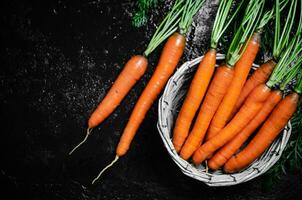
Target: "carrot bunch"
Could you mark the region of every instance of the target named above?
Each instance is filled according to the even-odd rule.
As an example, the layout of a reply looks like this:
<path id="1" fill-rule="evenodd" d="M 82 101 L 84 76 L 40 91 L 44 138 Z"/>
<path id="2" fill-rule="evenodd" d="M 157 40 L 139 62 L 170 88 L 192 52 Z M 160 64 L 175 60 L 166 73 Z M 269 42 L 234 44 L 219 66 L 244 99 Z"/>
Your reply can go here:
<path id="1" fill-rule="evenodd" d="M 243 54 L 241 59 L 238 60 L 235 67 L 235 74 L 231 84 L 230 85 L 227 92 L 217 110 L 210 124 L 209 129 L 206 136 L 206 140 L 208 140 L 217 134 L 220 130 L 224 128 L 227 123 L 234 115 L 238 110 L 247 96 L 257 84 L 264 83 L 267 79 L 274 68 L 275 64 L 274 61 L 277 60 L 281 53 L 274 54 L 274 59 L 269 61 L 264 67 L 260 67 L 261 70 L 257 72 L 259 76 L 255 76 L 248 80 L 247 79 L 250 70 L 253 62 L 260 48 L 261 34 L 265 25 L 276 15 L 276 19 L 278 18 L 280 22 L 280 10 L 284 9 L 288 2 L 288 0 L 284 0 L 280 2 L 277 0 L 275 5 L 279 5 L 278 8 L 270 10 L 263 14 L 262 18 L 257 21 L 253 21 L 257 26 L 253 35 Z M 289 23 L 287 23 L 283 30 L 282 35 L 290 33 L 296 8 L 289 11 L 289 15 L 288 19 Z M 279 47 L 275 48 L 281 51 L 287 43 L 286 39 L 285 41 L 275 39 L 276 43 L 278 43 L 273 45 Z M 277 38 L 287 38 L 285 37 L 280 37 L 280 30 L 278 31 L 276 27 L 276 32 Z M 297 0 L 292 2 L 296 2 L 293 6 L 293 3 L 290 8 L 296 7 Z"/>
<path id="2" fill-rule="evenodd" d="M 301 68 L 301 58 L 297 59 L 297 58 L 301 52 L 301 40 L 299 39 L 301 34 L 301 15 L 300 18 L 300 23 L 295 36 L 287 47 L 279 45 L 278 46 L 274 45 L 274 55 L 276 56 L 278 51 L 282 50 L 282 54 L 278 53 L 279 62 L 277 62 L 276 67 L 266 84 L 266 87 L 275 89 L 271 91 L 269 96 L 260 110 L 254 118 L 241 130 L 239 134 L 216 153 L 212 159 L 208 162 L 210 169 L 217 169 L 225 163 L 225 172 L 232 172 L 240 170 L 261 155 L 264 151 L 286 124 L 292 115 L 296 108 L 296 105 L 288 105 L 288 109 L 290 117 L 285 117 L 287 112 L 284 112 L 284 120 L 279 123 L 283 124 L 280 130 L 264 137 L 259 137 L 267 144 L 262 146 L 256 142 L 260 147 L 257 149 L 253 149 L 254 152 L 258 151 L 257 157 L 253 158 L 251 155 L 248 159 L 252 159 L 249 163 L 247 158 L 245 165 L 236 168 L 235 164 L 231 164 L 232 168 L 226 164 L 230 161 L 228 161 L 240 148 L 249 138 L 255 130 L 261 126 L 261 124 L 270 122 L 266 122 L 273 114 L 280 103 L 286 100 L 282 98 L 286 85 L 295 78 Z M 297 3 L 298 2 L 292 1 L 290 7 L 290 12 L 285 24 L 292 23 L 295 13 L 292 9 L 296 7 Z M 287 34 L 283 30 L 283 34 L 285 37 L 281 38 L 277 36 L 279 30 L 276 30 L 275 37 L 275 41 L 277 40 L 281 43 L 289 39 L 291 29 L 291 25 Z M 279 21 L 278 13 L 276 13 L 276 23 L 277 29 L 280 24 Z M 260 68 L 255 71 L 251 77 L 258 77 L 254 74 L 259 70 L 263 70 Z M 277 83 L 283 80 L 277 89 Z M 270 125 L 278 127 L 278 124 L 272 124 Z M 296 63 L 289 68 L 289 67 L 294 61 Z M 269 132 L 269 128 L 262 130 Z M 279 12 L 278 5 L 275 10 Z M 280 120 L 283 116 L 283 115 L 279 115 Z M 287 109 L 286 106 L 280 108 Z M 264 85 L 264 83 L 260 83 L 259 85 Z M 293 97 L 298 95 L 289 95 Z M 250 143 L 255 140 L 253 138 Z M 251 92 L 247 98 L 252 94 Z M 257 133 L 255 139 L 257 135 L 262 135 Z"/>
<path id="3" fill-rule="evenodd" d="M 219 6 L 212 30 L 210 46 L 200 63 L 196 71 L 183 104 L 177 117 L 174 128 L 172 141 L 176 150 L 184 160 L 192 158 L 193 164 L 199 164 L 207 160 L 210 169 L 215 170 L 224 167 L 224 172 L 231 173 L 242 170 L 261 155 L 275 139 L 296 110 L 302 86 L 301 77 L 292 92 L 283 98 L 285 87 L 298 76 L 301 70 L 302 62 L 302 35 L 302 13 L 295 35 L 291 38 L 299 0 L 276 0 L 271 10 L 264 10 L 266 4 L 265 0 L 242 1 L 231 15 L 233 0 L 221 0 Z M 142 55 L 135 55 L 129 60 L 104 98 L 89 118 L 86 136 L 70 153 L 71 154 L 86 141 L 92 130 L 106 119 L 117 107 L 135 84 L 144 74 L 148 65 L 147 58 L 162 42 L 166 40 L 157 65 L 148 83 L 136 103 L 116 148 L 114 160 L 101 171 L 91 183 L 95 183 L 105 171 L 127 153 L 136 134 L 148 111 L 177 67 L 184 52 L 186 44 L 186 35 L 194 17 L 203 4 L 205 0 L 176 0 L 171 10 L 158 27 Z M 275 31 L 273 49 L 273 56 L 270 60 L 263 64 L 248 78 L 251 69 L 260 48 L 260 41 L 264 26 L 275 17 Z M 241 22 L 234 32 L 234 36 L 226 54 L 225 62 L 216 68 L 216 51 L 220 39 L 242 8 L 246 5 Z M 288 14 L 284 23 L 281 22 L 281 11 L 289 6 Z M 245 148 L 236 154 L 248 140 L 257 128 L 260 128 Z"/>
<path id="4" fill-rule="evenodd" d="M 300 80 L 293 92 L 287 95 L 282 99 L 277 95 L 276 99 L 271 103 L 274 107 L 269 115 L 266 120 L 262 121 L 263 124 L 260 129 L 256 134 L 251 140 L 246 147 L 242 149 L 239 153 L 233 156 L 225 163 L 224 167 L 224 171 L 228 173 L 232 173 L 240 171 L 246 167 L 263 154 L 263 153 L 270 145 L 279 134 L 286 125 L 295 112 L 296 111 L 301 93 L 302 82 L 300 77 Z M 296 67 L 302 69 L 302 58 L 296 63 Z M 274 98 L 275 94 L 271 93 L 271 97 L 266 101 L 271 101 L 270 98 Z M 267 106 L 263 106 L 263 109 L 271 109 Z M 259 111 L 258 115 L 261 115 Z M 245 130 L 246 134 L 248 132 Z M 255 127 L 255 120 L 254 125 Z M 235 144 L 235 142 L 232 143 Z M 210 161 L 209 164 L 210 167 Z"/>
<path id="5" fill-rule="evenodd" d="M 237 134 L 233 138 L 214 154 L 214 156 L 209 160 L 208 165 L 210 169 L 215 170 L 225 165 L 225 172 L 233 172 L 227 166 L 227 164 L 231 158 L 249 138 L 256 129 L 262 124 L 268 120 L 270 115 L 283 100 L 282 99 L 284 90 L 284 86 L 291 80 L 295 77 L 301 64 L 301 59 L 288 71 L 287 66 L 290 61 L 290 59 L 283 62 L 279 62 L 276 67 L 276 69 L 266 84 L 261 84 L 251 91 L 243 105 L 235 116 L 228 124 L 219 134 L 221 134 L 228 130 L 228 128 L 237 122 L 246 112 L 250 115 L 254 115 L 252 113 L 245 110 L 252 109 L 252 105 L 250 105 L 250 101 L 254 98 L 254 94 L 259 100 L 260 96 L 265 99 L 257 113 L 251 118 L 250 116 L 245 118 L 248 122 L 241 130 L 237 130 Z M 252 149 L 253 153 L 262 151 L 261 148 L 265 150 L 268 146 L 258 144 L 260 147 Z M 262 142 L 266 142 L 270 144 L 274 138 L 269 140 L 270 136 L 269 134 L 261 138 Z M 281 80 L 284 75 L 286 77 L 281 85 L 280 89 L 271 89 L 276 86 L 277 82 Z M 286 120 L 281 123 L 285 123 L 282 128 L 278 132 L 273 134 L 278 134 L 286 124 L 289 119 L 285 117 Z M 247 155 L 246 164 L 251 164 L 248 160 L 252 158 Z M 288 110 L 289 112 L 292 108 L 296 109 L 291 105 L 287 105 L 289 106 Z M 278 127 L 278 124 L 270 124 L 274 127 Z M 267 91 L 264 92 L 258 90 L 261 88 Z M 286 52 L 291 52 L 290 47 Z M 280 120 L 284 115 L 279 115 Z M 279 76 L 274 80 L 274 77 L 277 75 Z M 267 128 L 264 132 L 269 132 Z M 261 154 L 257 154 L 257 158 Z M 285 106 L 283 109 L 287 109 Z M 269 127 L 273 129 L 275 128 Z M 234 171 L 234 163 L 233 166 Z"/>
<path id="6" fill-rule="evenodd" d="M 285 87 L 297 77 L 302 68 L 302 38 L 302 17 L 301 13 L 295 36 L 292 35 L 298 4 L 298 0 L 289 1 L 285 0 L 281 1 L 276 0 L 272 9 L 262 14 L 265 1 L 250 1 L 246 9 L 242 22 L 233 39 L 226 57 L 226 63 L 219 67 L 213 75 L 211 82 L 204 85 L 207 89 L 200 100 L 192 98 L 191 102 L 194 106 L 188 107 L 186 101 L 188 97 L 198 95 L 201 91 L 194 91 L 195 78 L 198 73 L 198 69 L 190 86 L 188 93 L 175 124 L 173 139 L 173 143 L 177 152 L 180 151 L 180 156 L 187 161 L 191 156 L 193 164 L 199 164 L 206 160 L 210 169 L 215 170 L 224 167 L 224 172 L 233 173 L 242 170 L 262 155 L 284 127 L 295 112 L 301 92 L 301 79 L 292 92 L 283 98 Z M 275 31 L 273 49 L 273 58 L 263 64 L 248 77 L 252 66 L 260 47 L 260 38 L 264 26 L 275 17 Z M 189 119 L 187 125 L 183 119 L 181 126 L 183 132 L 180 144 L 175 142 L 178 135 L 179 119 L 183 113 L 190 113 L 191 115 L 186 114 L 183 118 Z M 288 14 L 285 21 L 281 23 L 281 11 L 288 7 Z M 260 127 L 259 131 L 251 139 L 252 133 Z M 199 112 L 194 123 L 193 119 L 198 108 Z M 240 151 L 245 142 L 249 144 Z M 187 110 L 182 112 L 182 109 L 187 106 Z M 200 76 L 199 81 L 204 79 Z"/>
<path id="7" fill-rule="evenodd" d="M 259 84 L 264 85 L 269 88 L 277 88 L 278 84 L 280 89 L 273 89 L 258 113 L 236 136 L 213 156 L 208 163 L 210 168 L 215 170 L 224 165 L 224 171 L 230 173 L 238 172 L 246 167 L 263 154 L 263 153 L 274 140 L 285 126 L 296 110 L 301 92 L 301 76 L 299 82 L 291 93 L 282 98 L 285 88 L 289 82 L 293 80 L 302 69 L 302 57 L 300 56 L 302 51 L 302 42 L 301 38 L 302 24 L 301 26 L 302 18 L 300 15 L 300 22 L 296 34 L 290 42 L 287 48 L 282 53 L 276 67 L 270 77 L 266 84 Z M 250 141 L 245 148 L 243 148 L 237 155 L 236 153 L 249 138 L 255 130 L 260 127 L 260 129 Z M 243 108 L 242 106 L 238 112 L 230 123 L 233 121 Z M 245 105 L 248 99 L 255 90 L 254 88 L 243 105 Z"/>

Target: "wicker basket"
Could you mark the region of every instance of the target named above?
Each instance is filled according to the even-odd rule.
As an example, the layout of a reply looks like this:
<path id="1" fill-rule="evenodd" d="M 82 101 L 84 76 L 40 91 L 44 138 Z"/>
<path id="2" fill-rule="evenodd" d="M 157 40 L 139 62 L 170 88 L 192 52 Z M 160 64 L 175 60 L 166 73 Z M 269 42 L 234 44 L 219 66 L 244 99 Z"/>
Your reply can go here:
<path id="1" fill-rule="evenodd" d="M 210 186 L 228 186 L 237 184 L 248 181 L 264 173 L 276 163 L 280 157 L 287 143 L 291 133 L 291 125 L 289 122 L 288 124 L 280 135 L 261 157 L 254 161 L 250 166 L 238 173 L 229 174 L 225 174 L 221 169 L 214 172 L 205 172 L 205 166 L 203 165 L 196 166 L 182 159 L 176 152 L 172 143 L 171 137 L 172 139 L 173 126 L 182 102 L 186 94 L 191 79 L 198 65 L 202 58 L 202 56 L 190 61 L 184 63 L 169 80 L 162 96 L 159 101 L 159 106 L 158 110 L 159 116 L 157 126 L 161 137 L 168 152 L 176 164 L 177 164 L 184 174 L 193 178 L 201 181 Z M 221 54 L 217 54 L 217 62 L 224 60 L 225 56 Z M 254 65 L 254 69 L 258 66 Z"/>

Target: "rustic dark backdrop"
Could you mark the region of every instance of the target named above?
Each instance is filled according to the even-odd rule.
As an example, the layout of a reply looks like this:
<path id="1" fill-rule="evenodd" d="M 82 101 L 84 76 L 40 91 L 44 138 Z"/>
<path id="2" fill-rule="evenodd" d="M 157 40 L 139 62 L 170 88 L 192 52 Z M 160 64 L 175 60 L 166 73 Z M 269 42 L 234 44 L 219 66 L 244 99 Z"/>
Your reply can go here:
<path id="1" fill-rule="evenodd" d="M 151 55 L 149 68 L 146 74 L 107 121 L 94 130 L 88 142 L 71 156 L 67 155 L 71 148 L 83 138 L 88 116 L 103 97 L 126 61 L 130 56 L 143 51 L 163 13 L 167 9 L 169 2 L 161 6 L 159 10 L 152 13 L 151 20 L 147 26 L 138 29 L 131 26 L 130 20 L 135 8 L 133 0 L 111 0 L 65 1 L 61 0 L 27 1 L 13 1 L 1 1 L 1 70 L 0 74 L 1 126 L 1 155 L 0 159 L 1 196 L 8 195 L 8 199 L 74 199 L 147 199 L 225 199 L 298 199 L 302 186 L 302 172 L 298 171 L 284 176 L 270 191 L 264 191 L 261 177 L 238 186 L 217 188 L 211 188 L 202 183 L 183 175 L 168 155 L 156 130 L 157 114 L 157 103 L 152 107 L 133 142 L 129 153 L 107 172 L 96 185 L 91 186 L 90 182 L 100 169 L 114 158 L 114 150 L 136 100 L 151 75 L 159 55 L 159 50 Z M 183 61 L 202 54 L 208 46 L 211 27 L 217 7 L 217 1 L 207 1 L 207 3 L 194 20 Z"/>

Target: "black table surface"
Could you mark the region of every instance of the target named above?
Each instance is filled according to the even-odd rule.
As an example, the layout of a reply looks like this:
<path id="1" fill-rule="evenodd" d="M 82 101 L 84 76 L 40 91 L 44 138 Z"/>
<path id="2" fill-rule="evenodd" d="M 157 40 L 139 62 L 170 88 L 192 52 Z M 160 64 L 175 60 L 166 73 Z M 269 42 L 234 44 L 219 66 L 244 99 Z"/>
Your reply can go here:
<path id="1" fill-rule="evenodd" d="M 171 3 L 167 2 L 154 12 L 148 25 L 141 28 L 133 28 L 130 19 L 134 12 L 134 0 L 91 0 L 87 1 L 37 0 L 21 2 L 14 0 L 10 1 L 1 1 L 1 70 L 0 74 L 1 126 L 1 168 L 2 197 L 6 194 L 12 199 L 93 199 L 169 199 L 173 200 L 190 199 L 297 199 L 302 188 L 302 170 L 287 174 L 269 191 L 263 191 L 263 176 L 236 186 L 214 188 L 185 176 L 170 158 L 157 131 L 157 101 L 152 107 L 140 128 L 127 155 L 119 160 L 110 170 L 105 173 L 96 185 L 89 184 L 100 170 L 114 158 L 115 148 L 137 98 L 149 79 L 156 64 L 160 50 L 155 51 L 149 58 L 149 68 L 144 76 L 112 115 L 103 123 L 95 129 L 86 144 L 71 156 L 67 155 L 71 148 L 84 137 L 89 115 L 108 90 L 124 64 L 132 55 L 142 53 L 163 13 Z M 217 7 L 217 1 L 207 1 L 206 5 L 194 20 L 193 27 L 189 32 L 188 43 L 182 62 L 203 54 L 209 44 L 210 32 Z"/>

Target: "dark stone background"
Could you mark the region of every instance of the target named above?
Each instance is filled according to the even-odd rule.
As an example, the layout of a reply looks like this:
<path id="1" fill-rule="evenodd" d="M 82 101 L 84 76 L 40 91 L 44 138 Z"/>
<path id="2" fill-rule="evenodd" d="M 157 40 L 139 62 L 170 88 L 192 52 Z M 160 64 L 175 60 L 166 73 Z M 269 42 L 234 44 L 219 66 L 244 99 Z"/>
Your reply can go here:
<path id="1" fill-rule="evenodd" d="M 88 142 L 71 156 L 66 156 L 71 148 L 83 138 L 88 116 L 105 94 L 126 61 L 130 56 L 143 51 L 161 16 L 163 11 L 167 10 L 169 3 L 161 6 L 160 11 L 152 14 L 150 23 L 145 27 L 137 29 L 131 26 L 130 21 L 135 6 L 132 0 L 94 0 L 80 1 L 46 0 L 40 1 L 36 0 L 23 2 L 13 1 L 1 1 L 1 70 L 0 74 L 1 126 L 1 196 L 9 195 L 7 199 L 87 199 L 217 199 L 297 199 L 302 187 L 302 170 L 285 176 L 269 191 L 263 191 L 261 177 L 247 183 L 231 187 L 211 188 L 202 183 L 183 175 L 167 154 L 156 128 L 157 114 L 157 103 L 153 106 L 135 138 L 128 154 L 106 173 L 98 184 L 91 187 L 90 183 L 99 170 L 114 158 L 114 150 L 136 100 L 151 75 L 160 51 L 156 51 L 150 58 L 149 70 L 110 118 L 94 130 Z M 188 40 L 188 44 L 183 61 L 202 54 L 207 48 L 214 14 L 217 7 L 217 1 L 208 1 L 195 19 Z"/>

